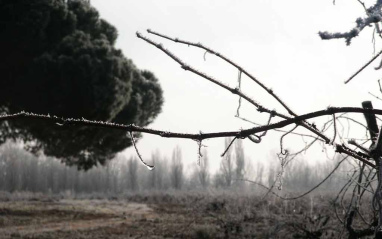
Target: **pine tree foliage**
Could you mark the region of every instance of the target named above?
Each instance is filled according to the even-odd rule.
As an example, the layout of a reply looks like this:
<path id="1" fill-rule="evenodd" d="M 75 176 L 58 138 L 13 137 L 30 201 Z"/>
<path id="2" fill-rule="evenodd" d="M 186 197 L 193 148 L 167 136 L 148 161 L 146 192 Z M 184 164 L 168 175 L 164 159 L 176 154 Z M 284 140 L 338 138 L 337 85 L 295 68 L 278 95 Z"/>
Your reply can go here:
<path id="1" fill-rule="evenodd" d="M 63 1 L 59 0 L 0 0 L 0 34 L 1 40 L 0 49 L 3 59 L 0 69 L 1 76 L 0 87 L 0 108 L 2 112 L 11 113 L 23 111 L 55 115 L 70 118 L 84 118 L 94 120 L 110 121 L 127 124 L 133 123 L 140 126 L 147 126 L 160 113 L 163 102 L 162 90 L 156 77 L 151 72 L 140 70 L 114 46 L 118 35 L 116 28 L 100 17 L 98 11 L 90 5 L 88 1 L 78 0 Z M 0 143 L 4 143 L 8 139 L 22 139 L 27 149 L 35 153 L 40 152 L 63 159 L 66 163 L 86 169 L 98 164 L 103 164 L 125 148 L 131 146 L 131 140 L 126 133 L 118 130 L 83 127 L 61 127 L 57 125 L 51 126 L 41 122 L 26 120 L 15 120 L 1 124 Z"/>

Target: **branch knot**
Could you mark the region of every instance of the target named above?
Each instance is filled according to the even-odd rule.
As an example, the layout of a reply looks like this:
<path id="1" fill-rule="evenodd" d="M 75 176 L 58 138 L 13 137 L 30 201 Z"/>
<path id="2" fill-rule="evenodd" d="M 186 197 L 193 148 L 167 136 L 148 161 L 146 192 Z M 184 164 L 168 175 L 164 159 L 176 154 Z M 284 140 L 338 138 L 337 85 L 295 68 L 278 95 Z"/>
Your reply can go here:
<path id="1" fill-rule="evenodd" d="M 181 68 L 187 71 L 188 70 L 190 70 L 190 67 L 186 65 L 182 65 Z"/>

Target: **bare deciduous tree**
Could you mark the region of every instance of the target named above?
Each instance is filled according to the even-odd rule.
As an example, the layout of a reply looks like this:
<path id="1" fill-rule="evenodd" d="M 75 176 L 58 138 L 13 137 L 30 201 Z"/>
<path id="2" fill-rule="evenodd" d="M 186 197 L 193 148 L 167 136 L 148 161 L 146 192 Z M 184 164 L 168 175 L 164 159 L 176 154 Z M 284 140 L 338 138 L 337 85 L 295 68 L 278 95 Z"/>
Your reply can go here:
<path id="1" fill-rule="evenodd" d="M 242 187 L 244 182 L 240 180 L 236 180 L 238 179 L 241 179 L 245 177 L 246 171 L 246 166 L 244 150 L 241 138 L 235 141 L 235 173 L 236 185 Z"/>
<path id="2" fill-rule="evenodd" d="M 200 185 L 204 188 L 206 188 L 209 184 L 210 177 L 209 170 L 209 160 L 207 150 L 203 150 L 203 156 L 200 161 L 200 165 L 198 165 L 197 172 Z"/>
<path id="3" fill-rule="evenodd" d="M 224 186 L 226 187 L 230 187 L 232 184 L 234 177 L 234 162 L 232 154 L 232 149 L 233 148 L 229 147 L 231 140 L 228 138 L 226 138 L 225 141 L 225 148 L 227 149 L 223 158 L 220 165 L 220 170 L 222 178 L 224 181 Z"/>
<path id="4" fill-rule="evenodd" d="M 139 190 L 138 177 L 138 164 L 136 158 L 132 157 L 128 160 L 127 170 L 128 170 L 127 174 L 128 180 L 129 189 L 132 191 L 136 191 Z"/>
<path id="5" fill-rule="evenodd" d="M 158 182 L 159 174 L 158 176 L 158 171 L 159 170 L 153 170 L 152 172 L 148 174 L 148 188 L 153 189 L 157 189 L 161 182 Z M 160 165 L 159 153 L 158 150 L 154 153 L 152 153 L 151 160 L 152 164 L 155 165 L 156 165 L 157 169 L 158 169 L 158 165 Z"/>
<path id="6" fill-rule="evenodd" d="M 181 150 L 179 146 L 176 146 L 174 150 L 172 155 L 172 159 L 170 168 L 170 172 L 171 184 L 173 188 L 178 190 L 182 188 L 183 184 L 184 177 L 183 172 L 183 168 L 182 155 Z"/>

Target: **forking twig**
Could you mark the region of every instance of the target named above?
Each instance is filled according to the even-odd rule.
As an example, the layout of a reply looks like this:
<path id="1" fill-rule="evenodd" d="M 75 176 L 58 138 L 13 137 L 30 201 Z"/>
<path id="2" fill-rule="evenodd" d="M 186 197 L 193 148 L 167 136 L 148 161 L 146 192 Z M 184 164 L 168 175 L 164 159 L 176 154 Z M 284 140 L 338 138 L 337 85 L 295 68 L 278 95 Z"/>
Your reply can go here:
<path id="1" fill-rule="evenodd" d="M 245 95 L 241 93 L 238 89 L 233 89 L 205 74 L 200 72 L 192 67 L 189 66 L 184 63 L 177 57 L 168 50 L 164 48 L 161 44 L 156 43 L 138 33 L 137 34 L 138 38 L 140 38 L 149 43 L 155 46 L 178 63 L 179 63 L 184 70 L 188 70 L 228 90 L 232 93 L 240 96 L 243 95 L 246 100 L 253 104 L 253 103 L 249 97 L 245 98 Z M 375 165 L 369 162 L 368 159 L 361 157 L 355 153 L 350 149 L 344 145 L 335 144 L 336 151 L 341 153 L 345 153 L 353 157 L 358 159 L 366 164 L 370 166 L 375 167 Z M 190 42 L 182 41 L 178 39 L 173 39 L 167 36 L 157 33 L 148 30 L 148 32 L 172 41 L 194 46 L 199 47 L 207 51 L 220 57 L 220 54 L 210 49 L 203 46 L 199 43 L 195 44 Z M 314 125 L 310 125 L 302 120 L 295 122 L 300 125 L 306 128 L 318 135 L 322 138 L 325 139 L 326 143 L 330 143 L 330 139 L 315 128 Z M 270 113 L 271 110 L 265 109 L 256 102 L 254 102 L 256 106 L 260 112 L 266 112 Z M 235 66 L 245 74 L 247 72 L 231 61 L 224 57 L 226 61 Z M 260 85 L 264 86 L 267 91 L 273 96 L 277 99 L 279 98 L 274 96 L 273 91 L 267 88 L 261 83 L 254 78 L 255 81 Z M 280 117 L 285 116 L 277 112 L 273 111 L 275 115 Z M 279 101 L 286 109 L 290 109 L 289 108 L 279 100 Z M 292 110 L 288 110 L 290 114 L 295 115 Z M 293 118 L 295 120 L 299 119 L 300 115 Z M 241 133 L 240 136 L 244 138 L 250 135 L 243 136 Z M 332 112 L 332 114 L 339 113 L 337 112 Z M 332 110 L 332 107 L 327 108 Z"/>
<path id="2" fill-rule="evenodd" d="M 138 38 L 139 38 L 156 47 L 162 51 L 176 62 L 181 65 L 182 69 L 190 71 L 200 76 L 201 77 L 206 79 L 213 83 L 218 85 L 223 88 L 229 91 L 233 94 L 240 96 L 246 100 L 257 108 L 259 112 L 266 112 L 285 119 L 290 119 L 290 117 L 284 115 L 275 111 L 276 110 L 270 110 L 261 105 L 250 98 L 237 89 L 234 89 L 211 77 L 201 72 L 186 64 L 180 59 L 168 50 L 163 47 L 162 44 L 159 44 L 146 37 L 142 36 L 138 31 L 136 34 Z M 307 129 L 318 135 L 322 138 L 327 142 L 331 140 L 312 126 L 303 120 L 300 122 L 296 122 Z M 281 102 L 282 102 L 278 97 L 274 95 L 273 90 L 266 88 L 269 93 Z M 244 69 L 238 68 L 244 73 L 246 72 Z M 228 61 L 238 67 L 238 66 L 231 61 L 227 60 Z M 265 86 L 256 80 L 257 83 Z M 167 39 L 169 39 L 169 37 L 162 36 Z M 289 112 L 292 113 L 297 117 L 292 111 Z M 219 54 L 214 52 L 213 52 L 215 54 Z"/>
<path id="3" fill-rule="evenodd" d="M 200 43 L 195 43 L 178 39 L 179 38 L 172 38 L 163 34 L 155 32 L 149 29 L 146 32 L 174 42 L 196 47 L 204 50 L 219 57 L 233 66 L 243 73 L 265 90 L 274 98 L 293 116 L 297 116 L 298 115 L 288 107 L 285 102 L 280 99 L 273 91 L 272 89 L 267 87 L 255 77 L 249 73 L 244 69 L 226 57 L 208 47 L 204 46 Z M 187 70 L 189 66 L 185 69 L 183 64 L 177 59 L 174 58 L 172 53 L 162 47 L 161 44 L 157 44 L 149 39 L 142 36 L 141 34 L 137 33 L 137 36 L 142 39 L 149 43 L 154 45 L 159 48 L 168 55 L 180 64 L 181 64 L 183 69 Z M 312 125 L 307 122 L 303 121 L 298 123 L 309 130 L 318 135 L 326 141 L 328 142 L 329 138 L 325 136 L 320 132 L 318 130 L 314 129 Z M 198 74 L 201 72 L 195 72 L 195 68 L 191 71 L 207 79 L 205 75 Z M 266 112 L 270 113 L 268 109 L 263 110 L 262 108 L 258 108 L 258 111 L 262 112 Z M 275 112 L 275 115 L 280 117 L 279 113 Z"/>
<path id="4" fill-rule="evenodd" d="M 299 136 L 303 136 L 312 138 L 317 139 L 321 141 L 326 142 L 324 141 L 316 136 L 301 133 L 291 132 L 290 134 L 296 135 Z M 260 124 L 247 119 L 240 116 L 239 117 L 235 116 L 238 118 L 246 122 L 248 122 L 255 125 L 260 126 L 262 125 Z M 277 129 L 271 129 L 274 131 L 279 132 L 285 133 L 288 131 Z"/>
<path id="5" fill-rule="evenodd" d="M 330 178 L 331 176 L 339 167 L 347 158 L 349 156 L 345 156 L 332 170 L 328 175 L 315 186 L 309 190 L 302 194 L 294 197 L 285 197 L 281 196 L 271 190 L 273 189 L 265 186 L 264 185 L 254 181 L 246 179 L 235 179 L 238 180 L 249 182 L 260 186 L 267 190 L 267 194 L 266 195 L 270 193 L 274 194 L 274 195 L 283 200 L 293 200 L 301 198 L 307 195 L 316 189 L 323 184 L 326 180 Z"/>
<path id="6" fill-rule="evenodd" d="M 203 49 L 211 54 L 213 54 L 219 57 L 233 66 L 243 73 L 265 90 L 279 102 L 288 112 L 290 114 L 294 116 L 298 116 L 273 92 L 273 90 L 267 87 L 255 77 L 249 73 L 244 69 L 226 57 L 210 48 L 205 46 L 200 43 L 195 43 L 178 39 L 179 38 L 173 38 L 156 32 L 149 29 L 146 31 L 149 33 L 163 38 L 174 42 L 184 44 L 190 46 L 192 46 Z"/>

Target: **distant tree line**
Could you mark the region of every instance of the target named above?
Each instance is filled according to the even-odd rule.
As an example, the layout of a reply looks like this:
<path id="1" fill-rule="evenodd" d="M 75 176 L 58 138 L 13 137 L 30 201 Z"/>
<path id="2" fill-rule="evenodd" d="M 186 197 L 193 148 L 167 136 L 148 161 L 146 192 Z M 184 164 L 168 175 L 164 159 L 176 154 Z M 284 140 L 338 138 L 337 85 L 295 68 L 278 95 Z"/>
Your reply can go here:
<path id="1" fill-rule="evenodd" d="M 249 160 L 245 157 L 244 150 L 241 140 L 237 140 L 233 149 L 229 149 L 221 160 L 220 167 L 215 174 L 211 174 L 209 167 L 209 157 L 206 150 L 202 151 L 203 156 L 198 164 L 187 172 L 185 171 L 180 147 L 174 148 L 171 160 L 161 156 L 159 151 L 152 153 L 151 161 L 155 166 L 155 170 L 149 171 L 134 157 L 127 158 L 120 155 L 114 160 L 110 161 L 104 166 L 96 167 L 86 171 L 79 171 L 75 166 L 69 167 L 55 158 L 43 156 L 38 157 L 24 150 L 21 145 L 6 143 L 0 149 L 0 190 L 9 192 L 24 191 L 47 193 L 102 193 L 113 194 L 135 192 L 150 190 L 191 190 L 198 189 L 202 190 L 215 188 L 219 189 L 246 190 L 264 192 L 264 187 L 239 180 L 246 178 L 271 188 L 277 178 L 278 168 L 273 166 L 267 167 L 259 162 L 254 171 Z M 337 162 L 333 162 L 322 166 L 312 167 L 303 163 L 294 164 L 286 170 L 283 179 L 284 189 L 288 191 L 302 191 L 307 190 L 319 183 L 330 171 Z M 322 188 L 326 190 L 337 190 L 347 178 L 335 173 Z M 342 172 L 348 168 L 342 166 Z M 230 140 L 226 140 L 226 147 Z"/>

